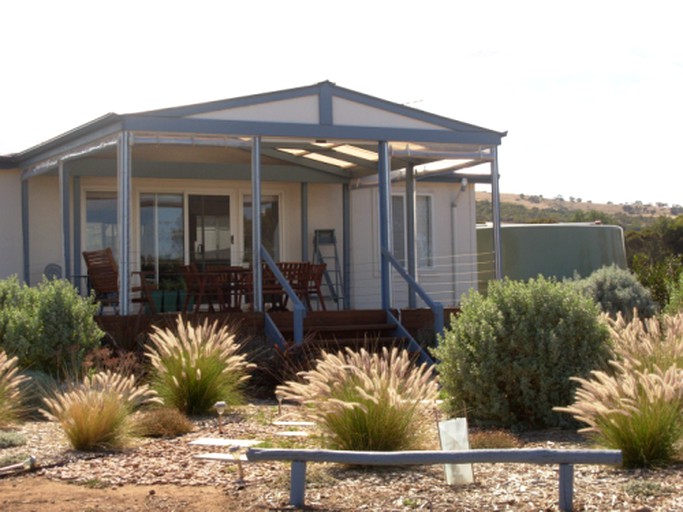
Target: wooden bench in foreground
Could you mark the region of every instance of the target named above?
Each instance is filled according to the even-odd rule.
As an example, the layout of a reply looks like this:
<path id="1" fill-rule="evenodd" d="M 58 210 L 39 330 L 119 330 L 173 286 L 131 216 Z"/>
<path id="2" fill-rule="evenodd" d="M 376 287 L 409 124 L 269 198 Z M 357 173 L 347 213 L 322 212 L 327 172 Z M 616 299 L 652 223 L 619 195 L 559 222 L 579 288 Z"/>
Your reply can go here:
<path id="1" fill-rule="evenodd" d="M 622 461 L 621 450 L 569 450 L 547 449 L 487 449 L 456 451 L 415 451 L 393 452 L 369 452 L 302 449 L 266 449 L 250 448 L 246 453 L 247 459 L 252 462 L 263 461 L 291 461 L 290 504 L 296 507 L 304 507 L 306 468 L 306 462 L 326 462 L 357 465 L 421 465 L 444 464 L 493 463 L 514 463 L 559 464 L 559 508 L 563 511 L 571 511 L 573 500 L 573 464 L 596 464 L 619 465 Z"/>

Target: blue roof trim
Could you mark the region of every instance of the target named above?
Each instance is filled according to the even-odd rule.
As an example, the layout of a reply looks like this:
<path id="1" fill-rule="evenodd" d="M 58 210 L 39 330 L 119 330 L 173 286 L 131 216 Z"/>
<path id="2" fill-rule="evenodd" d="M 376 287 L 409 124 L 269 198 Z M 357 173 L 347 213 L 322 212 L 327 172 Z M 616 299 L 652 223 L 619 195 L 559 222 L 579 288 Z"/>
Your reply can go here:
<path id="1" fill-rule="evenodd" d="M 132 115 L 182 117 L 200 114 L 213 111 L 260 104 L 309 96 L 318 94 L 322 83 L 314 85 L 295 88 L 228 99 L 214 101 L 156 110 L 140 112 Z"/>
<path id="2" fill-rule="evenodd" d="M 197 119 L 139 116 L 124 118 L 123 129 L 129 130 L 171 132 L 184 133 L 201 133 L 217 135 L 259 136 L 286 137 L 298 137 L 318 139 L 350 139 L 376 141 L 380 140 L 391 141 L 422 142 L 476 144 L 484 146 L 500 145 L 502 134 L 490 131 L 458 131 L 349 126 L 337 125 L 315 125 L 296 123 L 278 123 Z"/>
<path id="3" fill-rule="evenodd" d="M 123 125 L 121 116 L 116 115 L 96 124 L 90 123 L 66 133 L 61 136 L 52 139 L 42 144 L 29 149 L 17 155 L 21 167 L 26 167 L 53 157 L 72 151 L 101 139 L 113 136 L 122 130 Z"/>
<path id="4" fill-rule="evenodd" d="M 335 96 L 367 105 L 428 123 L 433 124 L 454 130 L 481 131 L 483 132 L 496 133 L 501 137 L 506 135 L 506 132 L 498 132 L 431 113 L 396 103 L 355 91 L 337 86 L 334 86 Z"/>
<path id="5" fill-rule="evenodd" d="M 36 159 L 40 160 L 46 158 L 45 153 L 50 152 L 48 157 L 54 154 L 70 150 L 80 145 L 99 138 L 110 135 L 121 129 L 120 121 L 123 117 L 117 114 L 110 113 L 84 124 L 28 149 L 16 154 L 15 156 L 22 166 Z"/>
<path id="6" fill-rule="evenodd" d="M 16 169 L 18 166 L 18 162 L 14 156 L 1 156 L 0 154 L 0 169 Z"/>
<path id="7" fill-rule="evenodd" d="M 333 125 L 333 110 L 332 97 L 333 97 L 331 85 L 328 83 L 320 84 L 319 101 L 319 123 L 322 125 Z"/>

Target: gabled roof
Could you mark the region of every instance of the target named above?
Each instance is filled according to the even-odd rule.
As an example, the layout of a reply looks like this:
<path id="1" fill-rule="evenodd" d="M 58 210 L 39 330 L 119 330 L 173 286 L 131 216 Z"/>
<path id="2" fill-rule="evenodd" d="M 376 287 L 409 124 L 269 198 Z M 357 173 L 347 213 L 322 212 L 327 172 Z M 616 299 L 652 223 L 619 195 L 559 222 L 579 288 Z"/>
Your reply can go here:
<path id="1" fill-rule="evenodd" d="M 386 141 L 390 144 L 393 169 L 405 167 L 408 162 L 418 165 L 451 159 L 460 159 L 466 162 L 458 168 L 465 168 L 490 158 L 491 149 L 499 145 L 506 133 L 486 129 L 340 87 L 328 80 L 314 85 L 210 102 L 128 114 L 108 114 L 14 156 L 22 166 L 50 166 L 53 160 L 85 148 L 98 149 L 98 141 L 109 140 L 123 130 L 133 133 L 134 144 L 195 145 L 201 138 L 205 145 L 216 145 L 222 140 L 233 148 L 249 144 L 248 139 L 257 136 L 262 138 L 262 153 L 273 164 L 294 165 L 327 173 L 341 179 L 358 178 L 376 173 L 377 141 Z"/>
<path id="2" fill-rule="evenodd" d="M 267 125 L 298 125 L 322 127 L 355 128 L 360 139 L 366 133 L 372 133 L 371 140 L 378 140 L 375 129 L 382 129 L 394 135 L 404 131 L 421 132 L 444 132 L 443 137 L 436 135 L 438 139 L 452 139 L 444 134 L 450 133 L 460 135 L 459 142 L 470 142 L 463 139 L 478 139 L 480 143 L 498 144 L 505 134 L 440 116 L 340 87 L 328 80 L 315 85 L 211 102 L 151 111 L 136 114 L 137 116 L 175 118 L 216 121 L 227 121 Z M 281 135 L 292 135 L 288 132 Z"/>

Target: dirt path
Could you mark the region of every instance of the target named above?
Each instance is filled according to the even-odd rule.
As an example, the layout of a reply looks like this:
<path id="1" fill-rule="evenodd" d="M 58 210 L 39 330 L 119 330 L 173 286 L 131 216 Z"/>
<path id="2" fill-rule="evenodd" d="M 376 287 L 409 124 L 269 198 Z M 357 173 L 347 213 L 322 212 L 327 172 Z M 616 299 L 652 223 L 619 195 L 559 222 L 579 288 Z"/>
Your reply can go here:
<path id="1" fill-rule="evenodd" d="M 86 486 L 69 484 L 37 476 L 0 479 L 0 510 L 10 512 L 62 512 L 66 511 L 83 512 L 105 511 L 110 512 L 174 511 L 221 512 L 236 510 L 231 504 L 231 499 L 224 490 L 217 487 L 184 487 L 168 485 L 150 486 L 128 486 L 100 488 L 90 488 Z"/>

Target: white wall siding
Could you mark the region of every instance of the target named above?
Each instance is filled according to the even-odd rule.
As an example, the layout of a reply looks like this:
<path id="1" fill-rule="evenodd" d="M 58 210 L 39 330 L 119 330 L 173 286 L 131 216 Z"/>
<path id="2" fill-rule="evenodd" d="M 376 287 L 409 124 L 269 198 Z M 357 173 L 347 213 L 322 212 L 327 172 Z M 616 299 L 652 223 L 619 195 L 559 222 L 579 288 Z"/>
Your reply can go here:
<path id="1" fill-rule="evenodd" d="M 21 200 L 21 179 L 19 169 L 0 170 L 0 203 L 1 207 L 0 236 L 0 280 L 15 274 L 22 278 L 23 274 L 22 256 L 23 254 L 22 233 Z"/>
<path id="2" fill-rule="evenodd" d="M 463 294 L 476 285 L 475 197 L 473 185 L 468 186 L 463 192 L 458 184 L 418 184 L 417 194 L 432 196 L 431 236 L 432 240 L 432 265 L 418 268 L 418 281 L 433 298 L 447 306 L 458 304 Z M 365 188 L 352 191 L 351 202 L 352 242 L 352 307 L 357 308 L 375 308 L 380 306 L 379 247 L 379 230 L 377 188 Z M 408 306 L 408 288 L 405 282 L 394 273 L 392 288 L 392 305 L 399 308 Z M 405 194 L 405 188 L 401 185 L 393 184 L 391 194 Z M 418 299 L 418 307 L 425 306 Z"/>
<path id="3" fill-rule="evenodd" d="M 29 267 L 29 284 L 34 285 L 40 282 L 45 268 L 49 264 L 58 264 L 64 269 L 62 249 L 62 237 L 61 214 L 59 196 L 59 181 L 57 176 L 38 176 L 29 180 L 29 220 L 30 224 L 29 237 L 30 258 Z"/>

